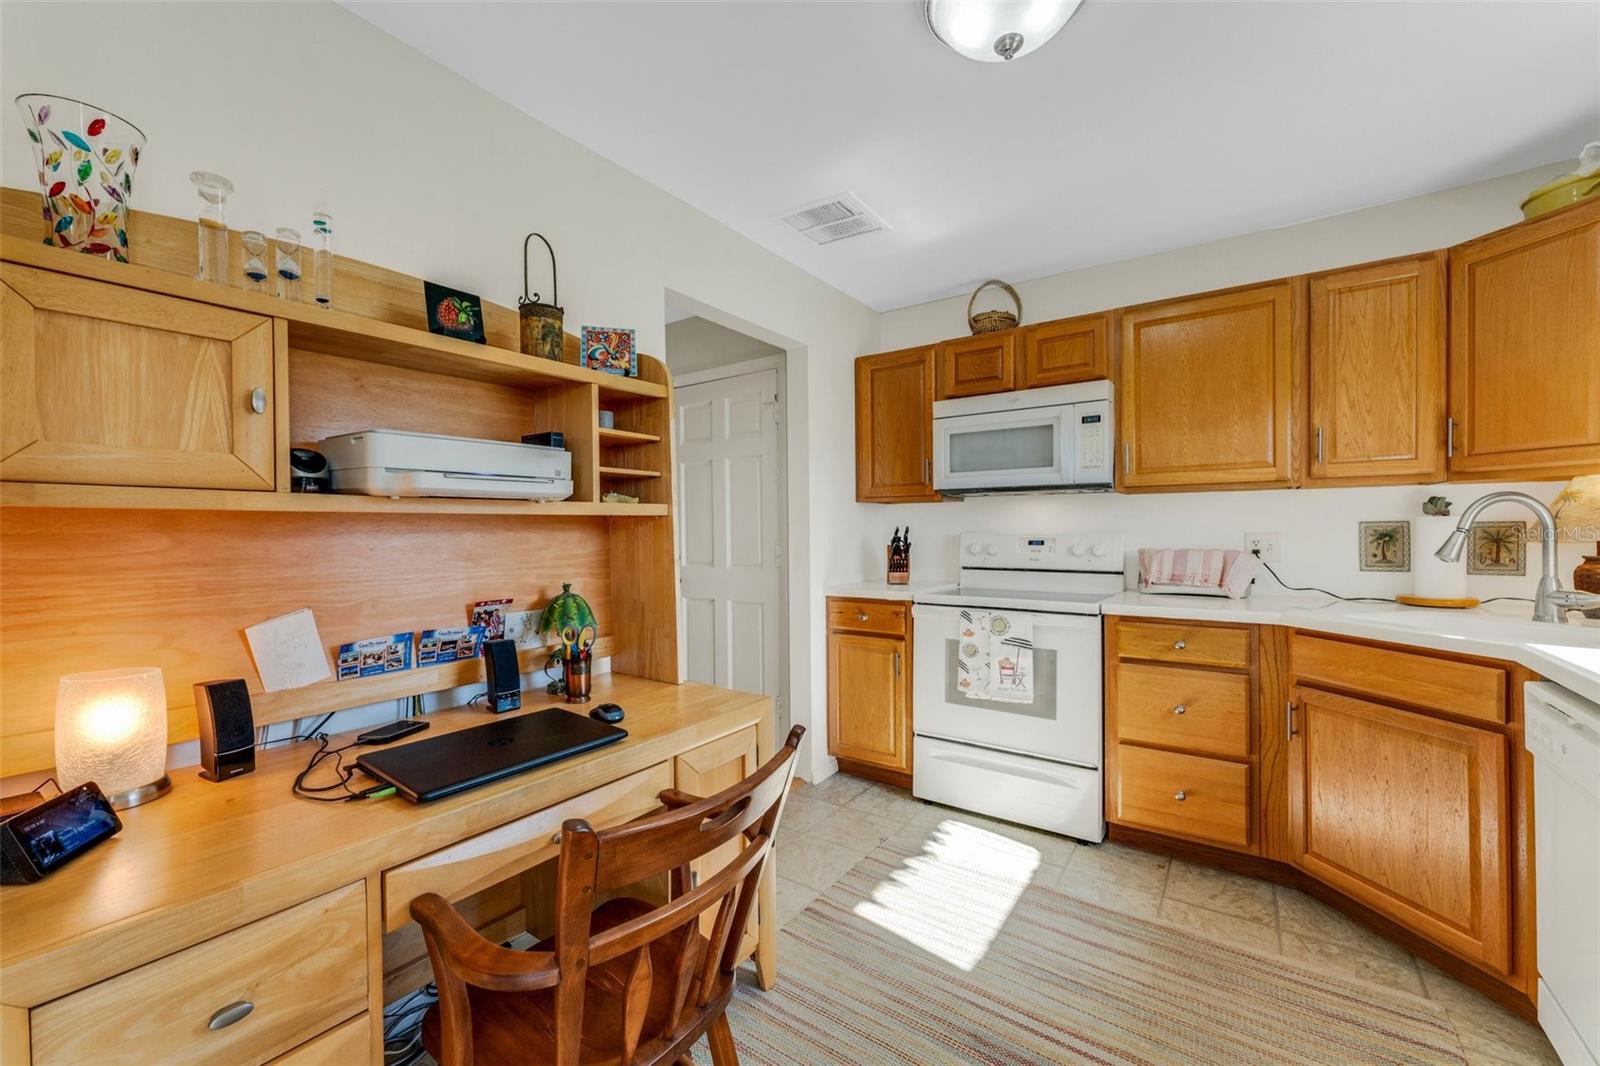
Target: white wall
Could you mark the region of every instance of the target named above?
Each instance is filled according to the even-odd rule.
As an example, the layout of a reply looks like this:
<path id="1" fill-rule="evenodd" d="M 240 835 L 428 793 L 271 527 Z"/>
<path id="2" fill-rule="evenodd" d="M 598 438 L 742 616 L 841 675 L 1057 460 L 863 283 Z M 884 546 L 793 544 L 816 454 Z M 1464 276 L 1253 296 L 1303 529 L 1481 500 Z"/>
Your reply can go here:
<path id="1" fill-rule="evenodd" d="M 665 333 L 665 358 L 675 380 L 694 372 L 733 365 L 782 354 L 784 349 L 697 316 L 691 316 L 667 325 Z"/>
<path id="2" fill-rule="evenodd" d="M 957 535 L 964 530 L 1120 530 L 1126 532 L 1130 558 L 1139 547 L 1193 546 L 1238 548 L 1244 532 L 1281 532 L 1285 563 L 1274 568 L 1292 585 L 1319 584 L 1345 595 L 1388 595 L 1410 591 L 1410 574 L 1361 573 L 1358 566 L 1357 522 L 1417 516 L 1424 497 L 1441 492 L 1463 506 L 1484 492 L 1504 486 L 1463 483 L 1432 488 L 1418 486 L 1133 495 L 1082 495 L 971 500 L 958 503 L 911 505 L 858 505 L 859 530 L 850 549 L 852 566 L 841 565 L 830 577 L 845 579 L 877 575 L 892 526 L 912 523 L 915 577 L 955 576 Z M 1571 166 L 1554 165 L 1495 180 L 1301 224 L 1017 284 L 1028 323 L 1442 247 L 1516 221 L 1524 193 Z M 881 349 L 893 350 L 965 334 L 965 296 L 888 312 L 879 324 Z M 1529 595 L 1539 572 L 1537 551 L 1529 558 L 1527 577 L 1469 577 L 1467 587 L 1473 596 Z M 1581 545 L 1562 545 L 1563 585 L 1580 559 Z M 1548 502 L 1562 482 L 1517 486 Z M 1486 518 L 1526 517 L 1515 507 L 1491 509 Z M 1413 544 L 1413 555 L 1438 546 Z M 1269 579 L 1257 591 L 1271 591 Z"/>
<path id="3" fill-rule="evenodd" d="M 228 218 L 233 228 L 309 227 L 311 211 L 322 206 L 334 213 L 337 251 L 513 304 L 521 291 L 521 237 L 535 228 L 552 240 L 560 263 L 560 295 L 571 328 L 594 323 L 635 326 L 641 351 L 664 352 L 664 309 L 669 289 L 799 343 L 789 356 L 790 417 L 805 417 L 808 395 L 873 345 L 877 314 L 685 204 L 498 100 L 333 4 L 172 4 L 133 2 L 103 4 L 0 4 L 0 88 L 6 100 L 22 92 L 48 92 L 87 100 L 135 122 L 149 138 L 134 184 L 134 207 L 191 218 L 198 202 L 187 173 L 208 168 L 231 178 L 237 189 Z M 830 442 L 814 464 L 795 463 L 790 477 L 812 480 L 798 486 L 790 505 L 833 496 L 830 471 L 849 465 L 848 421 L 842 443 Z M 36 164 L 8 101 L 0 141 L 0 179 L 8 186 L 34 188 Z M 810 673 L 823 662 L 821 622 L 796 626 L 791 665 L 796 708 L 814 705 Z M 802 613 L 820 606 L 820 581 L 832 561 L 796 550 L 791 561 Z M 113 46 L 114 58 L 88 59 L 61 45 L 69 26 Z M 795 519 L 819 538 L 828 523 L 802 509 Z M 819 436 L 837 435 L 838 414 L 824 409 Z M 813 739 L 826 735 L 820 711 L 810 719 Z"/>

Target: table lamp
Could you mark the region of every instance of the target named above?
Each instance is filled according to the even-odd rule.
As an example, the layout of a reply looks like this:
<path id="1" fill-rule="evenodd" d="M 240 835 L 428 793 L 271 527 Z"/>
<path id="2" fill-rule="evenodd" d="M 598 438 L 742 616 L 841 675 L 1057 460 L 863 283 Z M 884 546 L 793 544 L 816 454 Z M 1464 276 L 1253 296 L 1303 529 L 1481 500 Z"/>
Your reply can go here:
<path id="1" fill-rule="evenodd" d="M 133 667 L 67 675 L 59 680 L 55 725 L 56 777 L 63 791 L 93 780 L 118 810 L 156 799 L 171 789 L 170 778 L 166 775 L 167 725 L 165 686 L 160 668 Z"/>
<path id="2" fill-rule="evenodd" d="M 1556 519 L 1557 539 L 1566 542 L 1595 542 L 1597 554 L 1586 554 L 1573 573 L 1573 587 L 1581 591 L 1600 594 L 1600 474 L 1576 476 L 1557 496 L 1551 506 Z M 1600 617 L 1600 608 L 1584 612 L 1587 617 Z"/>

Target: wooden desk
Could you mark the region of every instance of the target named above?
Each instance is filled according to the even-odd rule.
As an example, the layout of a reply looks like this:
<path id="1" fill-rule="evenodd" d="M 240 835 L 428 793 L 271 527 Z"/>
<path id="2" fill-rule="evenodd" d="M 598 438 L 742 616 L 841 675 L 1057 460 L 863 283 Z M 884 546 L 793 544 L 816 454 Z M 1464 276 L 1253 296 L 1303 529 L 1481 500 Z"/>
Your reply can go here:
<path id="1" fill-rule="evenodd" d="M 255 774 L 218 785 L 199 780 L 194 768 L 175 772 L 172 795 L 122 814 L 125 828 L 116 838 L 39 884 L 0 889 L 0 1061 L 6 1063 L 94 1062 L 381 1063 L 384 930 L 403 923 L 404 893 L 477 891 L 483 879 L 549 847 L 549 831 L 528 815 L 561 805 L 560 817 L 591 816 L 604 825 L 654 807 L 652 790 L 671 785 L 693 792 L 715 790 L 750 772 L 773 752 L 771 699 L 698 684 L 673 685 L 615 674 L 595 679 L 594 700 L 622 704 L 630 737 L 617 745 L 422 807 L 396 797 L 350 804 L 315 804 L 293 797 L 289 786 L 311 751 L 304 743 L 262 752 Z M 760 897 L 754 954 L 763 986 L 776 980 L 774 871 L 770 869 Z M 460 709 L 431 714 L 429 737 L 486 721 L 483 711 Z M 215 1012 L 243 1000 L 255 1005 L 247 1017 L 223 1028 L 207 1029 Z M 526 711 L 551 705 L 541 694 L 529 693 Z M 519 839 L 513 823 L 527 826 L 529 835 Z"/>

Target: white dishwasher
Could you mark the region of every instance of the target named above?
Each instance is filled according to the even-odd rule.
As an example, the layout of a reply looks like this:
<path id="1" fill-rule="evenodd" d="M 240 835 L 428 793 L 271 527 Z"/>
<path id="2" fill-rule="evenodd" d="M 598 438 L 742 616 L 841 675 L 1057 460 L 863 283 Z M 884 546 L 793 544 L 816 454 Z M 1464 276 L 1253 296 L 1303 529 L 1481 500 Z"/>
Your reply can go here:
<path id="1" fill-rule="evenodd" d="M 1540 1023 L 1565 1066 L 1587 1066 L 1600 1061 L 1600 705 L 1550 682 L 1529 682 L 1525 690 L 1525 745 L 1534 757 L 1538 1010 Z"/>

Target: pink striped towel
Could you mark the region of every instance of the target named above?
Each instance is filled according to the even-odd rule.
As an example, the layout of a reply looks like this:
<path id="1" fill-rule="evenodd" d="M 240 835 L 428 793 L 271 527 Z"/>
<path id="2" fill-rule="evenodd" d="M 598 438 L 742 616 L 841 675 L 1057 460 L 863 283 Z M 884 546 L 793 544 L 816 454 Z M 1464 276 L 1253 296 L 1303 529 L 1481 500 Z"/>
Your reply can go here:
<path id="1" fill-rule="evenodd" d="M 1239 551 L 1214 549 L 1140 549 L 1139 554 L 1140 586 L 1169 585 L 1197 588 L 1218 588 L 1231 598 L 1240 598 L 1245 595 L 1255 575 L 1258 564 L 1256 558 Z"/>

